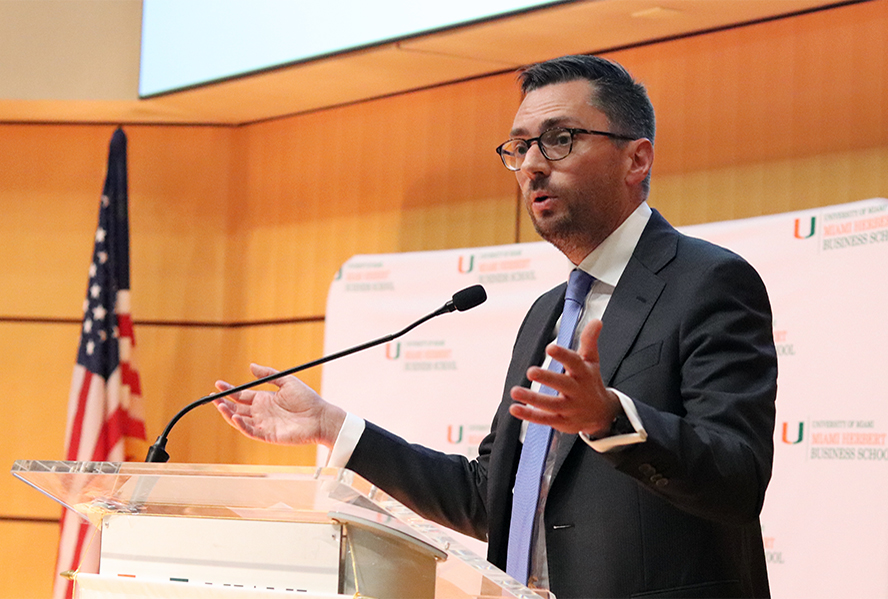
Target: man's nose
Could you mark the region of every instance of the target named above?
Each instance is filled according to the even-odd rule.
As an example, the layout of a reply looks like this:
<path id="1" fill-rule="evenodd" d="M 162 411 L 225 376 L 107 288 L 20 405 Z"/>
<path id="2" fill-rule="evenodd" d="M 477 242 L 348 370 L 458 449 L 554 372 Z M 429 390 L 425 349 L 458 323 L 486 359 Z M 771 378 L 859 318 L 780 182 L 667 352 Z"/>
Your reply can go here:
<path id="1" fill-rule="evenodd" d="M 539 142 L 535 142 L 530 145 L 524 157 L 520 170 L 526 176 L 533 178 L 537 177 L 541 174 L 548 174 L 550 168 L 550 164 L 543 154 L 540 148 Z"/>

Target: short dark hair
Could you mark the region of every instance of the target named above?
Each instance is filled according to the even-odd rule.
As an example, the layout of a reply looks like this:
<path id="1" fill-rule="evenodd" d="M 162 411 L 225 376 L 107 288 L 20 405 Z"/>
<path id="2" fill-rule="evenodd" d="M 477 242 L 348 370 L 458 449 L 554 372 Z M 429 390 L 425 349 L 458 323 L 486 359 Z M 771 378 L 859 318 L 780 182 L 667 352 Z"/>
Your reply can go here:
<path id="1" fill-rule="evenodd" d="M 535 64 L 522 71 L 519 76 L 521 89 L 524 94 L 542 87 L 553 84 L 585 79 L 592 83 L 595 91 L 590 101 L 593 106 L 604 113 L 615 133 L 635 138 L 648 138 L 653 144 L 655 133 L 655 121 L 654 110 L 643 84 L 637 82 L 625 68 L 613 61 L 590 55 L 570 55 Z"/>

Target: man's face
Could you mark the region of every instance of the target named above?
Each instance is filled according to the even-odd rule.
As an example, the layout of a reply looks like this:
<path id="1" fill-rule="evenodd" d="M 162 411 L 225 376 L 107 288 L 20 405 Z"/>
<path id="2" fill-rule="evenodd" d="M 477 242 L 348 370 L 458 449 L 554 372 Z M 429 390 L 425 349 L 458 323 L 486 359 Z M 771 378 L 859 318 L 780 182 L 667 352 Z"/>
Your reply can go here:
<path id="1" fill-rule="evenodd" d="M 530 147 L 516 176 L 522 192 L 526 208 L 537 232 L 576 263 L 580 261 L 618 227 L 638 204 L 626 183 L 626 173 L 631 163 L 627 155 L 627 144 L 618 145 L 607 137 L 580 133 L 574 136 L 572 151 L 566 158 L 551 162 L 542 155 L 537 142 Z M 605 115 L 589 103 L 593 93 L 592 84 L 584 79 L 544 86 L 527 94 L 517 112 L 511 133 L 512 138 L 533 138 L 554 127 L 569 127 L 605 131 L 612 131 Z"/>

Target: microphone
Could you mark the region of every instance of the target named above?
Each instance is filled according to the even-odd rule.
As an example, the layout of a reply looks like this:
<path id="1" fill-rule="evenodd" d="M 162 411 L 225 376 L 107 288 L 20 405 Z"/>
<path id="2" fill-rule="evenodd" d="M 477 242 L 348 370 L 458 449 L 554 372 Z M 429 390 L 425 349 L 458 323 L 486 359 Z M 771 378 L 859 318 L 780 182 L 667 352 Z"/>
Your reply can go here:
<path id="1" fill-rule="evenodd" d="M 465 311 L 473 308 L 485 302 L 487 298 L 486 292 L 483 286 L 479 285 L 474 285 L 455 293 L 449 301 L 437 311 L 431 315 L 415 323 L 403 331 L 394 336 L 398 336 L 431 318 L 438 315 L 455 311 Z"/>
<path id="2" fill-rule="evenodd" d="M 150 463 L 161 463 L 169 461 L 169 455 L 165 449 L 169 434 L 174 426 L 182 417 L 193 409 L 218 399 L 259 385 L 375 346 L 398 338 L 425 322 L 437 316 L 455 311 L 466 311 L 479 305 L 488 299 L 486 292 L 482 285 L 474 285 L 456 293 L 440 308 L 416 321 L 400 331 L 383 337 L 315 360 L 241 385 L 230 389 L 206 396 L 187 405 L 174 416 L 153 445 L 149 448 L 145 462 Z"/>

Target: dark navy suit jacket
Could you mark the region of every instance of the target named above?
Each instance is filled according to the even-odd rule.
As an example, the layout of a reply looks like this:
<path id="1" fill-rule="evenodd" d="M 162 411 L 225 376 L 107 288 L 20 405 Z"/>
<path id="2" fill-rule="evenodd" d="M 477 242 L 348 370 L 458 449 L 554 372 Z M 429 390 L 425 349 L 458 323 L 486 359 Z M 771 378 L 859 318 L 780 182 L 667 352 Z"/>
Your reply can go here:
<path id="1" fill-rule="evenodd" d="M 572 434 L 563 442 L 545 511 L 546 543 L 551 590 L 559 597 L 768 597 L 769 591 L 759 517 L 771 472 L 777 369 L 769 301 L 761 278 L 745 261 L 725 249 L 680 234 L 654 211 L 604 313 L 599 346 L 603 382 L 633 398 L 648 435 L 647 441 L 616 452 L 598 453 Z M 347 466 L 425 517 L 488 541 L 488 560 L 505 569 L 512 489 L 520 451 L 520 422 L 508 413 L 510 387 L 529 384 L 525 374 L 528 366 L 541 363 L 563 305 L 564 284 L 538 298 L 518 332 L 500 406 L 477 458 L 473 461 L 410 444 L 369 422 Z"/>

